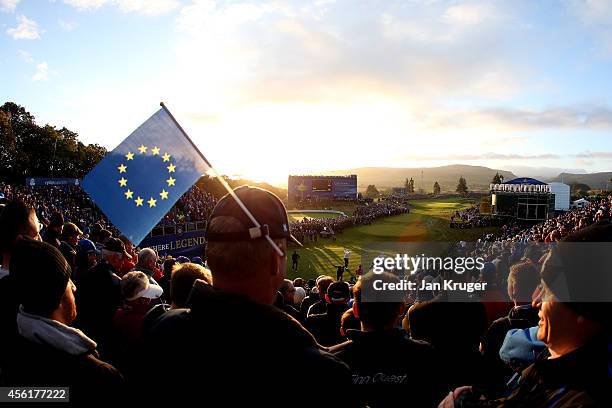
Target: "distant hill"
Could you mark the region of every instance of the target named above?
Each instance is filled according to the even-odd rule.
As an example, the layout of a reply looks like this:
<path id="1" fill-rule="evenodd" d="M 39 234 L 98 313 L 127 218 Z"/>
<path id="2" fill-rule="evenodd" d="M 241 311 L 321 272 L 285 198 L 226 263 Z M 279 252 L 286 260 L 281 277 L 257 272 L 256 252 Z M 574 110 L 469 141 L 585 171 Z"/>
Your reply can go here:
<path id="1" fill-rule="evenodd" d="M 470 191 L 481 190 L 488 190 L 490 183 L 497 171 L 506 181 L 517 177 L 512 172 L 493 169 L 481 166 L 459 165 L 449 165 L 440 167 L 420 168 L 403 168 L 369 167 L 331 171 L 324 173 L 330 175 L 339 175 L 356 174 L 358 178 L 358 186 L 360 191 L 365 189 L 369 184 L 375 184 L 379 190 L 395 187 L 402 187 L 406 178 L 414 178 L 416 190 L 421 186 L 421 171 L 423 171 L 423 189 L 427 192 L 432 192 L 434 182 L 438 181 L 443 191 L 455 191 L 460 176 L 465 177 Z"/>
<path id="2" fill-rule="evenodd" d="M 612 172 L 601 172 L 597 173 L 579 174 L 566 173 L 562 173 L 553 179 L 547 180 L 549 182 L 563 182 L 570 185 L 578 183 L 587 185 L 591 187 L 591 189 L 604 189 L 612 185 L 609 181 L 612 177 Z"/>

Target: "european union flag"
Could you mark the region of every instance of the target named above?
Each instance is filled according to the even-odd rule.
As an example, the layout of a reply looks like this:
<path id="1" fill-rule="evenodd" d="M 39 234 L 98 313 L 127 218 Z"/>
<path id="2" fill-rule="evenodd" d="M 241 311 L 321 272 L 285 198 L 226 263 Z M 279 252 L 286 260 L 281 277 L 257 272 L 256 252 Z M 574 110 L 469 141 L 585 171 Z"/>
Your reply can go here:
<path id="1" fill-rule="evenodd" d="M 210 167 L 208 163 L 167 110 L 163 106 L 102 160 L 83 180 L 82 186 L 96 204 L 119 230 L 134 244 L 138 245 L 142 240 L 172 207 L 175 203 Z"/>

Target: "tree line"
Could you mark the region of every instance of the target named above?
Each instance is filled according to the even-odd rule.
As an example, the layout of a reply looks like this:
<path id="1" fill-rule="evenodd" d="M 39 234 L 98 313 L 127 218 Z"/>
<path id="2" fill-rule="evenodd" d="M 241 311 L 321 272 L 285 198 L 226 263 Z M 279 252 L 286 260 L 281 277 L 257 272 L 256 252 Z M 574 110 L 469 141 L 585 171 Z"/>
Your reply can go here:
<path id="1" fill-rule="evenodd" d="M 77 133 L 64 127 L 60 128 L 47 124 L 42 125 L 37 124 L 34 116 L 23 107 L 13 102 L 6 102 L 0 108 L 0 179 L 12 183 L 23 183 L 26 177 L 57 177 L 82 178 L 104 157 L 107 151 L 104 147 L 97 144 L 85 144 L 80 141 Z"/>

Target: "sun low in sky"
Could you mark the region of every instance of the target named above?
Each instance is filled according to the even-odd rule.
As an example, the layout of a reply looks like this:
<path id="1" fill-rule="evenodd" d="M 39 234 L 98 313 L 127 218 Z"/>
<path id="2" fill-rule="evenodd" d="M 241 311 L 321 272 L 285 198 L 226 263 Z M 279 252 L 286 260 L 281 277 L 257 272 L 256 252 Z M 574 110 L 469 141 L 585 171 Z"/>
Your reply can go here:
<path id="1" fill-rule="evenodd" d="M 544 2 L 520 1 L 298 1 L 60 0 L 0 0 L 0 69 L 2 101 L 14 101 L 30 110 L 39 122 L 68 127 L 89 143 L 95 142 L 112 149 L 165 102 L 213 165 L 222 172 L 282 184 L 288 175 L 369 166 L 424 167 L 458 163 L 489 166 L 519 173 L 556 174 L 561 170 L 580 172 L 610 171 L 612 163 L 611 135 L 612 129 L 612 3 L 603 0 Z"/>

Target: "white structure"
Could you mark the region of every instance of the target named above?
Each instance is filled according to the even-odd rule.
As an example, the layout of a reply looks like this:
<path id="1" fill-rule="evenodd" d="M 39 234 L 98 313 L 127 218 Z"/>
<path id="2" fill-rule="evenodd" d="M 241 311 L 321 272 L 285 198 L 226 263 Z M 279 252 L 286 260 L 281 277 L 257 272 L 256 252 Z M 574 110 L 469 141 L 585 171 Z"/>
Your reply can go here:
<path id="1" fill-rule="evenodd" d="M 558 182 L 552 182 L 548 184 L 550 190 L 555 196 L 555 210 L 561 210 L 565 211 L 569 210 L 570 200 L 570 186 L 566 184 Z"/>
<path id="2" fill-rule="evenodd" d="M 583 198 L 576 200 L 572 203 L 572 207 L 575 208 L 582 208 L 589 203 L 589 201 Z"/>

